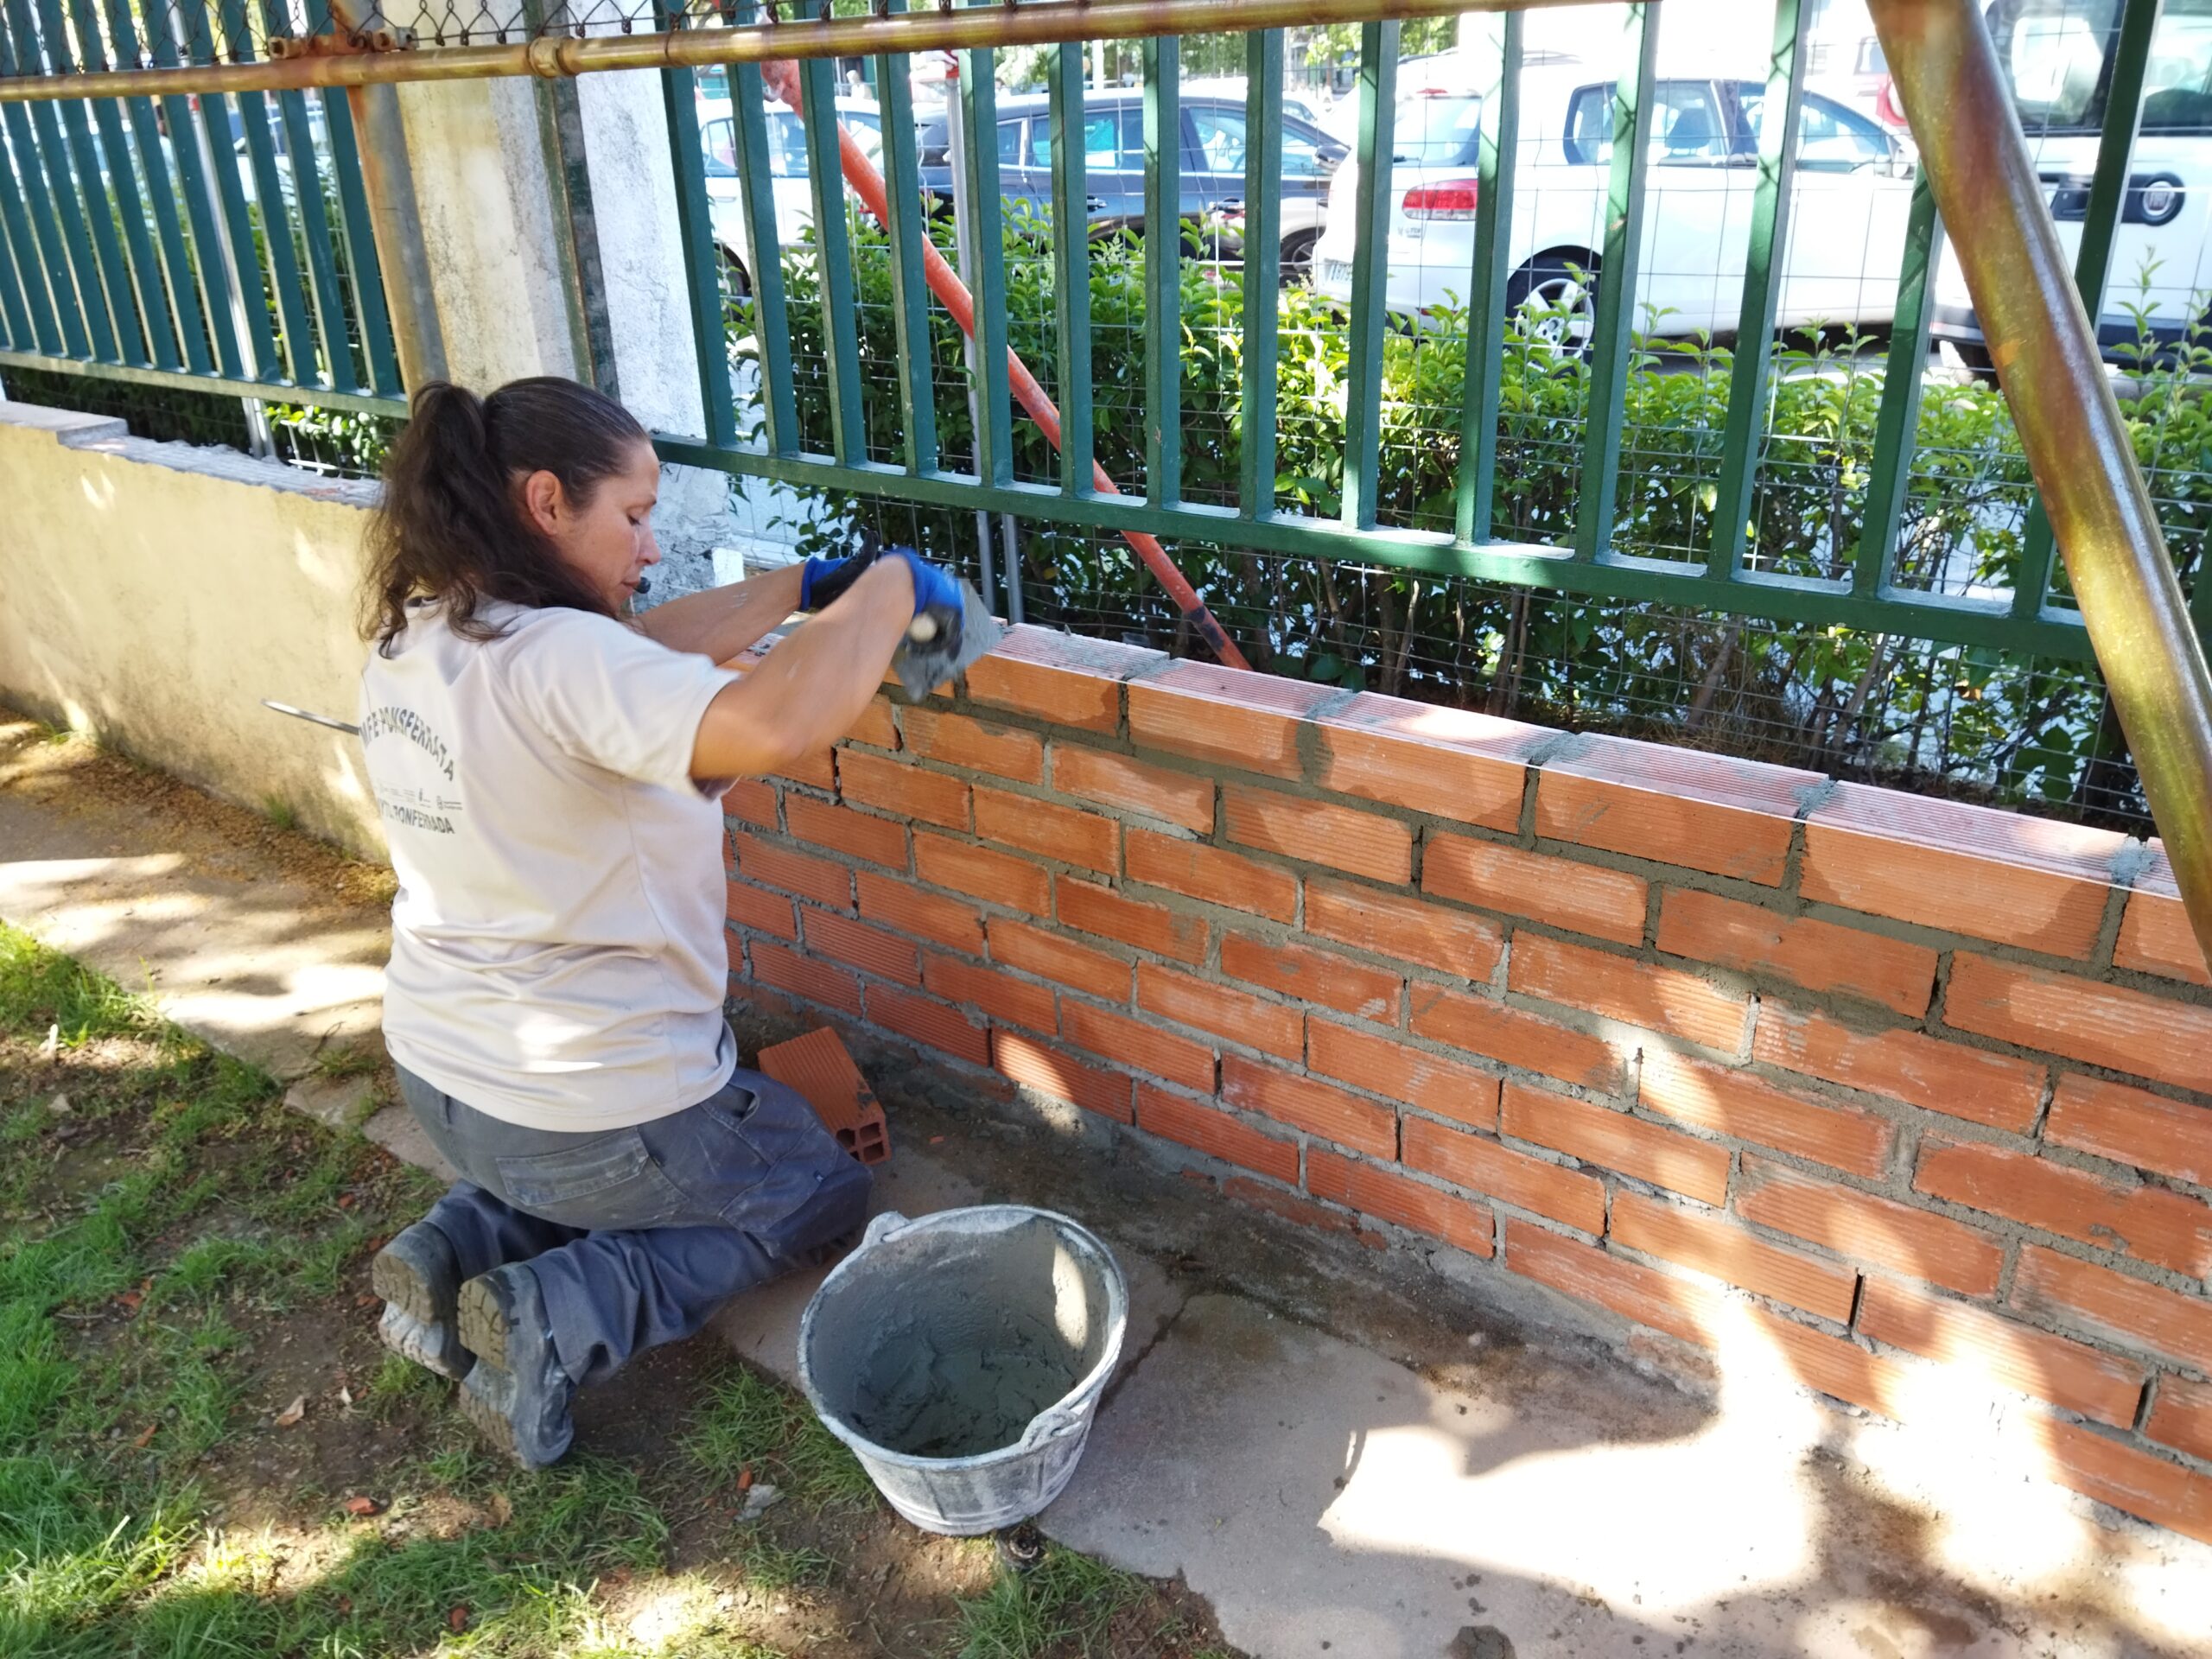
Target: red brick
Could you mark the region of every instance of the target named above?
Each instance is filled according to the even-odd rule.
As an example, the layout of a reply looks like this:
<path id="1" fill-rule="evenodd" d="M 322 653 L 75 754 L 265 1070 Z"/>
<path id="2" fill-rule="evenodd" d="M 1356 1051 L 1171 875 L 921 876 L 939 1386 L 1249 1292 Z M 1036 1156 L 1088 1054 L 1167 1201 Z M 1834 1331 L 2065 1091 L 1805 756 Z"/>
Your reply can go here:
<path id="1" fill-rule="evenodd" d="M 1148 671 L 1165 660 L 1162 653 L 1035 627 L 1015 627 L 993 652 L 971 666 L 966 677 L 967 695 L 975 701 L 1011 709 L 1058 723 L 1111 733 L 1119 726 L 1122 680 L 1134 673 Z"/>
<path id="2" fill-rule="evenodd" d="M 974 792 L 976 831 L 980 836 L 1082 868 L 1111 874 L 1117 866 L 1121 825 L 1114 819 L 1044 800 L 978 785 Z"/>
<path id="3" fill-rule="evenodd" d="M 1741 1042 L 1748 1007 L 1747 999 L 1719 989 L 1696 975 L 1525 932 L 1516 936 L 1508 970 L 1510 990 L 1571 1006 L 1731 1052 Z"/>
<path id="4" fill-rule="evenodd" d="M 1987 1296 L 1997 1288 L 2003 1252 L 1995 1240 L 1960 1221 L 1848 1187 L 1804 1177 L 1775 1163 L 1746 1154 L 1735 1211 L 1744 1219 L 1823 1245 L 1843 1255 L 1971 1295 Z"/>
<path id="5" fill-rule="evenodd" d="M 838 765 L 841 794 L 845 800 L 887 812 L 957 830 L 969 828 L 969 785 L 954 777 L 865 752 L 848 751 L 842 753 Z"/>
<path id="6" fill-rule="evenodd" d="M 1931 997 L 1937 956 L 1929 948 L 1810 918 L 1786 918 L 1762 907 L 1694 890 L 1672 889 L 1663 898 L 1656 944 L 1662 953 L 1688 957 L 1750 973 L 1773 975 L 1816 992 L 1837 992 L 1866 999 L 1910 1017 L 1923 1014 Z"/>
<path id="7" fill-rule="evenodd" d="M 1033 984 L 988 967 L 974 965 L 931 951 L 924 957 L 923 981 L 929 990 L 950 1001 L 977 1006 L 997 1021 L 1048 1033 L 1058 1029 L 1055 995 L 1049 988 Z"/>
<path id="8" fill-rule="evenodd" d="M 1094 1113 L 1126 1123 L 1133 1122 L 1132 1081 L 1127 1074 L 1084 1064 L 1054 1047 L 1012 1031 L 999 1029 L 992 1033 L 992 1064 L 1003 1076 L 1056 1098 L 1067 1100 Z"/>
<path id="9" fill-rule="evenodd" d="M 2171 1375 L 2162 1376 L 2145 1433 L 2150 1439 L 2212 1463 L 2212 1384 Z"/>
<path id="10" fill-rule="evenodd" d="M 1210 928 L 1203 918 L 1175 912 L 1158 905 L 1129 899 L 1113 889 L 1062 874 L 1054 880 L 1059 920 L 1067 926 L 1189 963 L 1203 963 L 1207 951 Z"/>
<path id="11" fill-rule="evenodd" d="M 1961 952 L 1955 959 L 1942 1019 L 1952 1027 L 2188 1088 L 2203 1088 L 2208 1081 L 2207 1054 L 2212 1054 L 2212 1007 L 2192 1006 L 2092 981 Z"/>
<path id="12" fill-rule="evenodd" d="M 752 836 L 741 833 L 732 836 L 739 873 L 749 880 L 844 910 L 852 907 L 851 872 L 844 866 L 765 842 Z"/>
<path id="13" fill-rule="evenodd" d="M 1738 1287 L 1842 1324 L 1849 1322 L 1858 1276 L 1852 1269 L 1770 1244 L 1720 1217 L 1669 1205 L 1629 1192 L 1618 1192 L 1612 1205 L 1611 1237 L 1623 1245 L 1709 1274 Z"/>
<path id="14" fill-rule="evenodd" d="M 907 866 L 907 831 L 905 824 L 891 819 L 873 817 L 795 794 L 786 802 L 786 818 L 792 838 L 815 847 L 829 849 L 903 871 Z"/>
<path id="15" fill-rule="evenodd" d="M 916 871 L 925 881 L 1042 918 L 1050 912 L 1052 884 L 1049 872 L 1029 860 L 919 831 L 915 841 Z"/>
<path id="16" fill-rule="evenodd" d="M 1033 785 L 1043 782 L 1043 740 L 1034 733 L 918 705 L 906 709 L 900 715 L 907 748 L 921 757 L 943 765 L 974 770 Z"/>
<path id="17" fill-rule="evenodd" d="M 2044 1420 L 2035 1426 L 2057 1481 L 2084 1495 L 2200 1541 L 2212 1543 L 2212 1476 L 2199 1473 L 2080 1425 Z"/>
<path id="18" fill-rule="evenodd" d="M 1295 1061 L 1303 1058 L 1303 1013 L 1298 1008 L 1265 1000 L 1148 963 L 1140 963 L 1137 976 L 1137 1006 L 1145 1012 L 1212 1033 L 1230 1041 Z"/>
<path id="19" fill-rule="evenodd" d="M 2170 861 L 2160 842 L 2153 838 L 2148 848 L 2149 861 L 2136 879 L 2135 889 L 2127 900 L 2113 959 L 2117 967 L 2205 984 L 2212 984 L 2203 949 L 2196 940 L 2180 901 Z"/>
<path id="20" fill-rule="evenodd" d="M 1109 1002 L 1127 1003 L 1131 995 L 1132 972 L 1129 963 L 1028 925 L 1001 918 L 993 919 L 988 929 L 992 960 L 1089 993 Z"/>
<path id="21" fill-rule="evenodd" d="M 1731 1156 L 1726 1147 L 1684 1135 L 1623 1112 L 1510 1081 L 1503 1089 L 1501 1125 L 1504 1134 L 1717 1205 L 1725 1200 Z"/>
<path id="22" fill-rule="evenodd" d="M 1914 1189 L 2088 1244 L 2165 1267 L 2195 1278 L 2212 1274 L 2212 1205 L 2164 1188 L 2102 1177 L 2008 1148 L 1980 1143 L 1951 1144 L 1930 1140 L 1922 1145 Z"/>
<path id="23" fill-rule="evenodd" d="M 1223 974 L 1309 1003 L 1314 1003 L 1383 1024 L 1397 1024 L 1405 982 L 1402 976 L 1352 962 L 1335 954 L 1294 944 L 1277 945 L 1243 933 L 1224 938 L 1220 964 Z"/>
<path id="24" fill-rule="evenodd" d="M 1514 1217 L 1505 1223 L 1506 1267 L 1560 1292 L 1701 1346 L 1713 1345 L 1712 1332 L 1719 1322 L 1720 1296 L 1702 1283 L 1679 1278 Z"/>
<path id="25" fill-rule="evenodd" d="M 824 791 L 835 791 L 836 786 L 835 749 L 825 748 L 798 759 L 779 777 L 785 781 L 799 783 Z"/>
<path id="26" fill-rule="evenodd" d="M 1487 1258 L 1494 1255 L 1493 1217 L 1488 1206 L 1381 1167 L 1349 1160 L 1318 1147 L 1306 1154 L 1306 1185 L 1313 1196 L 1344 1205 L 1360 1214 L 1443 1240 L 1471 1254 Z"/>
<path id="27" fill-rule="evenodd" d="M 1770 1000 L 1760 1005 L 1752 1047 L 1755 1059 L 1851 1088 L 1887 1096 L 1935 1112 L 2020 1134 L 2032 1128 L 2039 1111 L 2046 1066 L 1899 1028 L 1882 1031 L 1859 1030 L 1822 1014 L 1791 1008 Z"/>
<path id="28" fill-rule="evenodd" d="M 858 1019 L 861 1014 L 859 981 L 852 973 L 802 956 L 779 944 L 756 939 L 751 942 L 749 951 L 754 977 L 769 985 L 809 1001 L 841 1010 Z"/>
<path id="29" fill-rule="evenodd" d="M 1860 1302 L 1858 1327 L 1861 1335 L 1986 1377 L 1999 1387 L 2028 1395 L 2121 1428 L 2132 1427 L 2147 1377 L 2139 1364 L 1956 1301 L 1935 1298 L 1881 1279 L 1869 1279 Z"/>
<path id="30" fill-rule="evenodd" d="M 1874 1354 L 1849 1339 L 1823 1333 L 1762 1306 L 1747 1309 L 1751 1328 L 1783 1362 L 1801 1385 L 1895 1419 L 1902 1416 L 1901 1403 L 1910 1397 L 1903 1370 L 1895 1362 Z"/>
<path id="31" fill-rule="evenodd" d="M 1229 841 L 1390 883 L 1408 883 L 1412 874 L 1412 831 L 1405 823 L 1372 813 L 1268 790 L 1228 784 L 1223 790 L 1224 819 Z"/>
<path id="32" fill-rule="evenodd" d="M 1554 734 L 1548 730 L 1478 713 L 1363 693 L 1320 719 L 1320 770 L 1316 781 L 1331 790 L 1466 823 L 1510 831 L 1518 825 L 1525 784 L 1524 753 L 1535 743 Z"/>
<path id="33" fill-rule="evenodd" d="M 758 779 L 741 779 L 732 785 L 721 798 L 724 815 L 774 832 L 779 827 L 777 814 L 777 791 L 771 785 Z"/>
<path id="34" fill-rule="evenodd" d="M 1622 1058 L 1605 1040 L 1484 996 L 1473 996 L 1416 982 L 1412 988 L 1412 1029 L 1419 1035 L 1491 1059 L 1608 1093 L 1618 1093 L 1626 1084 L 1626 1070 Z"/>
<path id="35" fill-rule="evenodd" d="M 2183 1294 L 2032 1244 L 2023 1249 L 2015 1272 L 2011 1300 L 2020 1308 L 2067 1322 L 2121 1344 L 2171 1357 L 2202 1370 L 2212 1371 L 2212 1303 L 2202 1296 Z"/>
<path id="36" fill-rule="evenodd" d="M 1641 1100 L 1651 1110 L 1707 1131 L 1747 1141 L 1867 1178 L 1878 1177 L 1886 1166 L 1894 1129 L 1885 1119 L 1854 1109 L 1821 1104 L 1788 1092 L 1743 1072 L 1647 1048 L 1641 1078 Z"/>
<path id="37" fill-rule="evenodd" d="M 1397 1157 L 1397 1115 L 1388 1107 L 1324 1084 L 1232 1055 L 1223 1056 L 1221 1096 L 1228 1103 L 1347 1147 L 1387 1160 Z"/>
<path id="38" fill-rule="evenodd" d="M 1176 772 L 1118 753 L 1055 741 L 1052 748 L 1052 788 L 1062 794 L 1157 818 L 1202 835 L 1211 834 L 1214 826 L 1215 783 L 1210 777 Z"/>
<path id="39" fill-rule="evenodd" d="M 2129 1166 L 2154 1172 L 2202 1185 L 2212 1185 L 2212 1108 L 2188 1104 L 2125 1085 L 2070 1073 L 2061 1076 L 2043 1133 L 2044 1141 L 2096 1154 Z"/>
<path id="40" fill-rule="evenodd" d="M 1305 929 L 1309 934 L 1478 982 L 1489 981 L 1503 950 L 1503 931 L 1496 922 L 1413 898 L 1316 875 L 1307 880 Z"/>
<path id="41" fill-rule="evenodd" d="M 1494 842 L 1448 835 L 1430 836 L 1423 853 L 1422 890 L 1429 894 L 1535 919 L 1565 929 L 1634 945 L 1643 940 L 1648 884 L 1637 876 Z"/>
<path id="42" fill-rule="evenodd" d="M 810 909 L 804 915 L 805 944 L 810 954 L 836 961 L 878 976 L 916 987 L 920 983 L 919 949 L 912 943 L 838 913 Z"/>
<path id="43" fill-rule="evenodd" d="M 1180 840 L 1131 827 L 1125 840 L 1126 872 L 1129 880 L 1163 888 L 1200 900 L 1287 922 L 1295 914 L 1297 882 L 1291 873 L 1199 842 Z"/>
<path id="44" fill-rule="evenodd" d="M 983 948 L 982 914 L 971 906 L 867 870 L 855 871 L 859 913 L 865 919 L 972 955 L 982 955 Z"/>
<path id="45" fill-rule="evenodd" d="M 743 882 L 727 882 L 727 913 L 728 919 L 789 943 L 797 941 L 798 932 L 793 901 L 786 896 L 770 893 Z"/>
<path id="46" fill-rule="evenodd" d="M 1077 1047 L 1113 1062 L 1202 1093 L 1212 1092 L 1216 1071 L 1213 1052 L 1209 1047 L 1126 1015 L 1069 999 L 1062 999 L 1060 1034 Z"/>
<path id="47" fill-rule="evenodd" d="M 1500 1080 L 1493 1075 L 1423 1052 L 1397 1039 L 1374 1035 L 1318 1019 L 1309 1019 L 1307 1031 L 1309 1070 L 1479 1128 L 1496 1129 Z"/>
<path id="48" fill-rule="evenodd" d="M 1136 746 L 1196 757 L 1240 770 L 1296 779 L 1302 773 L 1297 743 L 1300 728 L 1318 707 L 1340 698 L 1341 693 L 1331 688 L 1184 660 L 1128 689 L 1129 730 Z"/>
<path id="49" fill-rule="evenodd" d="M 1147 1084 L 1139 1084 L 1136 1097 L 1136 1127 L 1228 1162 L 1233 1163 L 1286 1183 L 1295 1184 L 1299 1173 L 1299 1148 L 1294 1142 L 1268 1135 L 1226 1113 Z"/>
<path id="50" fill-rule="evenodd" d="M 899 732 L 893 716 L 892 706 L 887 697 L 880 694 L 869 702 L 847 734 L 847 741 L 893 751 L 900 747 Z"/>
<path id="51" fill-rule="evenodd" d="M 1605 1232 L 1606 1207 L 1605 1185 L 1598 1179 L 1513 1150 L 1485 1138 L 1451 1128 L 1421 1117 L 1408 1117 L 1402 1124 L 1403 1162 L 1412 1167 L 1594 1235 Z"/>
<path id="52" fill-rule="evenodd" d="M 1296 1224 L 1331 1231 L 1359 1234 L 1364 1242 L 1379 1246 L 1382 1242 L 1378 1234 L 1360 1233 L 1354 1220 L 1315 1202 L 1243 1176 L 1233 1176 L 1222 1182 L 1223 1193 L 1232 1199 Z"/>
<path id="53" fill-rule="evenodd" d="M 1573 754 L 1541 767 L 1535 825 L 1539 836 L 1777 887 L 1783 879 L 1799 792 L 1823 781 L 1820 774 L 1624 740 L 1598 737 Z"/>
<path id="54" fill-rule="evenodd" d="M 2099 932 L 2113 858 L 2126 842 L 2113 832 L 1846 783 L 1808 817 L 1801 889 L 1808 899 L 2064 957 L 2087 957 Z"/>
<path id="55" fill-rule="evenodd" d="M 989 1062 L 989 1035 L 963 1012 L 928 997 L 909 994 L 881 984 L 870 984 L 866 988 L 868 1016 L 874 1023 L 911 1039 L 980 1066 Z"/>

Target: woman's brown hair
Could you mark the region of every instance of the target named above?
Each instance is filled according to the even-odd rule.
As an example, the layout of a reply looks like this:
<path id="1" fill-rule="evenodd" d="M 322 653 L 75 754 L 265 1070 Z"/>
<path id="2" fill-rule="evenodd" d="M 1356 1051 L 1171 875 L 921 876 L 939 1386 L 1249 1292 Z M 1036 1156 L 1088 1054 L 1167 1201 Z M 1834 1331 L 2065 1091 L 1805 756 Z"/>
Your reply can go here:
<path id="1" fill-rule="evenodd" d="M 478 614 L 486 601 L 505 601 L 531 608 L 562 607 L 612 615 L 604 599 L 570 570 L 524 511 L 516 486 L 538 470 L 553 474 L 573 504 L 583 507 L 603 480 L 626 469 L 637 443 L 649 441 L 642 426 L 615 400 L 571 380 L 543 376 L 512 382 L 483 398 L 448 382 L 428 382 L 413 394 L 410 420 L 386 460 L 382 500 L 369 531 L 370 561 L 364 589 L 363 631 L 385 654 L 409 622 L 409 601 L 423 596 L 442 601 L 448 624 L 467 639 L 499 638 L 504 630 Z"/>

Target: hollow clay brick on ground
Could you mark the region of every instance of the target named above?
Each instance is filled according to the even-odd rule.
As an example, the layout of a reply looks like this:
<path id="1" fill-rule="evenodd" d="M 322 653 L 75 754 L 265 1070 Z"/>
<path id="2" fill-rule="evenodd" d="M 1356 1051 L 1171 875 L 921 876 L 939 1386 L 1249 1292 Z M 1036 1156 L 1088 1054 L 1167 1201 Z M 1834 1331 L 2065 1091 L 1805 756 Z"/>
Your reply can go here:
<path id="1" fill-rule="evenodd" d="M 836 1032 L 825 1027 L 793 1039 L 762 1049 L 756 1058 L 759 1071 L 798 1091 L 845 1148 L 866 1166 L 882 1162 L 891 1155 L 887 1124 L 881 1105 Z"/>

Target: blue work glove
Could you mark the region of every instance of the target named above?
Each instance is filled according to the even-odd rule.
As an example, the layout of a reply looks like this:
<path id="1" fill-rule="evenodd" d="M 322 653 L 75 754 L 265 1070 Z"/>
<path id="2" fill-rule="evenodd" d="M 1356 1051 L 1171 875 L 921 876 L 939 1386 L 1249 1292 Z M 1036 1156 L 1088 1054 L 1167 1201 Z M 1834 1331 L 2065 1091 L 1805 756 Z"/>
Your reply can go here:
<path id="1" fill-rule="evenodd" d="M 804 562 L 799 609 L 806 613 L 821 610 L 842 596 L 876 556 L 876 549 L 871 548 L 861 554 L 842 559 L 808 558 Z"/>
<path id="2" fill-rule="evenodd" d="M 912 574 L 915 594 L 915 613 L 918 618 L 926 615 L 958 618 L 964 609 L 963 598 L 957 579 L 924 559 L 913 549 L 898 546 L 884 547 L 878 557 L 905 561 Z"/>

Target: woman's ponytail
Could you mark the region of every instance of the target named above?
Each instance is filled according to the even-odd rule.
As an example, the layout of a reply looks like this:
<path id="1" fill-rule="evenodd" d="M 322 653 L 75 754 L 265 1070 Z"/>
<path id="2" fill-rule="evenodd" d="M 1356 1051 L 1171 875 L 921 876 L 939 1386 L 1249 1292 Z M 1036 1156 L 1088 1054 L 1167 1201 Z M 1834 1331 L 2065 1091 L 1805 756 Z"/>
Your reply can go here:
<path id="1" fill-rule="evenodd" d="M 512 383 L 485 398 L 449 382 L 428 382 L 413 394 L 410 420 L 387 457 L 382 498 L 369 534 L 371 556 L 364 589 L 363 632 L 385 652 L 408 624 L 410 601 L 419 597 L 440 601 L 450 626 L 467 639 L 487 639 L 504 631 L 478 615 L 487 599 L 533 607 L 558 606 L 608 613 L 605 601 L 572 572 L 524 513 L 516 486 L 538 470 L 551 472 L 580 508 L 604 479 L 624 471 L 647 434 L 614 400 L 572 381 L 540 377 Z"/>

